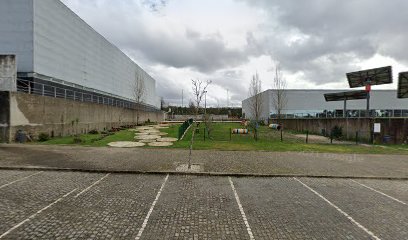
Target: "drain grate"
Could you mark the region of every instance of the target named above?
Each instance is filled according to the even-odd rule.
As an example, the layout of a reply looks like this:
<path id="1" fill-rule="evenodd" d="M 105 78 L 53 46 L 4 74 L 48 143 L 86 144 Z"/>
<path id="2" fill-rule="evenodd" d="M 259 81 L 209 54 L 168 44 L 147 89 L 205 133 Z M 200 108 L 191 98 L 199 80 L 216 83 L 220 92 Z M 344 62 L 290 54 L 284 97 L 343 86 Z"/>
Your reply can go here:
<path id="1" fill-rule="evenodd" d="M 204 169 L 202 165 L 200 164 L 191 164 L 191 168 L 189 170 L 188 165 L 189 164 L 181 164 L 176 167 L 176 171 L 181 172 L 202 172 Z"/>

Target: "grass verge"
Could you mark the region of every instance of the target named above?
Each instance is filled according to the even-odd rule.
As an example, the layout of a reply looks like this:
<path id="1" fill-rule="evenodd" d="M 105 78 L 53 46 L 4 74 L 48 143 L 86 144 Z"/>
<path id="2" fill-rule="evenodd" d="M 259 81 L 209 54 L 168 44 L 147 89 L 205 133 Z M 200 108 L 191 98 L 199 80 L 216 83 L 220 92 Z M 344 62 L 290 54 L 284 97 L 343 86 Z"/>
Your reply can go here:
<path id="1" fill-rule="evenodd" d="M 306 152 L 338 153 L 351 154 L 408 154 L 408 147 L 403 145 L 393 146 L 362 145 L 344 144 L 330 144 L 328 139 L 326 143 L 312 143 L 306 144 L 304 139 L 302 139 L 289 132 L 283 134 L 283 141 L 281 141 L 281 136 L 279 131 L 272 130 L 262 125 L 259 130 L 259 141 L 254 141 L 253 133 L 241 135 L 230 134 L 231 129 L 241 128 L 240 124 L 236 123 L 214 123 L 212 131 L 209 136 L 205 133 L 204 124 L 200 124 L 199 131 L 195 135 L 193 150 L 214 150 L 237 151 L 251 151 Z M 123 130 L 100 140 L 101 135 L 84 134 L 80 136 L 82 141 L 78 145 L 83 146 L 102 147 L 107 146 L 108 143 L 118 141 L 134 141 L 134 132 Z M 192 126 L 186 134 L 183 140 L 176 142 L 169 148 L 184 149 L 188 149 L 194 127 Z M 58 144 L 71 145 L 75 144 L 74 137 L 57 138 L 41 143 L 47 145 L 54 145 Z M 173 125 L 166 129 L 160 130 L 169 134 L 165 137 L 172 137 L 177 138 L 179 125 Z"/>

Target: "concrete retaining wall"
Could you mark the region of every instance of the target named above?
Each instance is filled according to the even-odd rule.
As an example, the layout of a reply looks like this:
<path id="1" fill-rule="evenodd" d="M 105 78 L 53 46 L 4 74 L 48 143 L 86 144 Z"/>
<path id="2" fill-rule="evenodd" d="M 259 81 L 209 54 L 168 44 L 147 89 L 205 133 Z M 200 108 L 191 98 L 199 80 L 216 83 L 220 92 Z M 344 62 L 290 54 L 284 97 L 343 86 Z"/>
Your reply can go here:
<path id="1" fill-rule="evenodd" d="M 0 55 L 0 91 L 16 91 L 16 79 L 17 75 L 16 56 L 14 55 Z"/>
<path id="2" fill-rule="evenodd" d="M 9 94 L 9 92 L 0 92 L 0 142 L 7 142 L 10 137 L 9 136 L 9 131 L 10 113 Z"/>
<path id="3" fill-rule="evenodd" d="M 107 130 L 113 127 L 119 127 L 125 125 L 132 125 L 136 123 L 137 114 L 135 110 L 128 109 L 99 104 L 75 101 L 56 98 L 33 95 L 23 93 L 3 92 L 0 96 L 0 101 L 6 102 L 9 101 L 9 110 L 1 108 L 0 117 L 0 121 L 9 118 L 8 122 L 4 123 L 0 133 L 4 132 L 1 140 L 14 141 L 17 130 L 22 130 L 35 137 L 42 132 L 48 133 L 51 136 L 65 136 L 74 134 L 85 133 L 92 129 L 103 130 Z M 145 112 L 139 111 L 139 123 L 149 120 L 153 122 L 159 122 L 164 120 L 164 114 L 161 112 Z"/>
<path id="4" fill-rule="evenodd" d="M 356 133 L 357 131 L 361 140 L 369 141 L 372 135 L 373 127 L 374 123 L 381 123 L 381 134 L 373 134 L 375 143 L 384 143 L 384 137 L 389 135 L 391 139 L 390 143 L 407 143 L 408 139 L 408 119 L 406 118 L 373 119 L 365 118 L 353 118 L 351 119 L 337 118 L 335 119 L 283 119 L 279 121 L 283 124 L 285 130 L 304 131 L 308 131 L 315 134 L 322 134 L 322 132 L 330 133 L 331 129 L 335 126 L 343 127 L 343 135 L 350 139 L 355 139 Z M 278 122 L 271 118 L 270 123 Z"/>

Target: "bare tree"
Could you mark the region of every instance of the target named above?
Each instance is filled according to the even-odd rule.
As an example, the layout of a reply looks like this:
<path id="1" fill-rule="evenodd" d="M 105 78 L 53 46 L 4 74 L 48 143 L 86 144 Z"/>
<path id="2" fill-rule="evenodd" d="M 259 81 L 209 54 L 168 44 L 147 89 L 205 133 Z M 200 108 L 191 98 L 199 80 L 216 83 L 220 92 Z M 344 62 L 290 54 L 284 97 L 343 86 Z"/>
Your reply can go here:
<path id="1" fill-rule="evenodd" d="M 194 115 L 195 113 L 195 106 L 194 102 L 190 99 L 188 109 L 188 114 Z"/>
<path id="2" fill-rule="evenodd" d="M 143 102 L 143 99 L 146 91 L 144 82 L 142 74 L 138 72 L 136 72 L 135 75 L 135 79 L 133 83 L 132 90 L 133 95 L 136 105 L 136 110 L 135 108 L 136 114 L 136 123 L 138 126 L 139 122 L 140 108 Z"/>
<path id="3" fill-rule="evenodd" d="M 263 101 L 262 103 L 262 98 L 261 94 L 262 90 L 262 83 L 260 79 L 259 80 L 259 75 L 256 73 L 257 74 L 253 75 L 250 83 L 249 90 L 249 102 L 250 116 L 251 120 L 253 120 L 257 122 L 260 120 L 262 107 Z"/>
<path id="4" fill-rule="evenodd" d="M 207 80 L 209 81 L 204 82 L 198 79 L 196 80 L 192 80 L 192 87 L 194 98 L 195 111 L 196 119 L 197 119 L 199 111 L 203 96 L 205 95 L 207 87 L 211 84 L 211 81 Z"/>
<path id="5" fill-rule="evenodd" d="M 257 124 L 258 124 L 260 120 L 263 102 L 262 101 L 262 83 L 259 77 L 258 73 L 254 74 L 256 75 L 253 75 L 250 83 L 249 90 L 249 106 L 250 114 L 251 126 L 253 127 L 255 140 L 257 140 Z"/>
<path id="6" fill-rule="evenodd" d="M 196 79 L 198 80 L 192 80 L 192 88 L 194 97 L 195 115 L 195 119 L 194 128 L 192 133 L 192 137 L 190 143 L 190 149 L 189 158 L 188 169 L 191 169 L 191 165 L 192 147 L 193 146 L 195 133 L 198 127 L 197 118 L 198 120 L 199 111 L 201 102 L 203 97 L 206 92 L 207 88 L 211 83 L 211 81 L 207 80 L 208 81 L 204 82 L 202 80 Z"/>
<path id="7" fill-rule="evenodd" d="M 273 107 L 277 115 L 277 118 L 279 125 L 283 109 L 285 108 L 287 103 L 286 88 L 287 86 L 286 79 L 284 78 L 279 64 L 275 64 L 275 74 L 273 84 L 273 93 L 272 97 Z"/>

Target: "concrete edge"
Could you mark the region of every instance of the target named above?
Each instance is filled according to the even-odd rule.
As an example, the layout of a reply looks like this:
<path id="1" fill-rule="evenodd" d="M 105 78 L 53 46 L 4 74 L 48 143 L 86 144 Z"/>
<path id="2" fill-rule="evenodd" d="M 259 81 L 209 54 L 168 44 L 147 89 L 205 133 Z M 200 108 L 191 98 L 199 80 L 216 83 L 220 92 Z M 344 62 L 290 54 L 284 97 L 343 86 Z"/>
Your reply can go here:
<path id="1" fill-rule="evenodd" d="M 401 177 L 379 176 L 354 176 L 324 175 L 302 174 L 268 174 L 246 173 L 237 173 L 215 172 L 188 172 L 166 171 L 148 171 L 126 170 L 114 170 L 92 169 L 61 168 L 39 167 L 0 167 L 0 170 L 10 170 L 29 171 L 45 171 L 68 172 L 97 173 L 125 174 L 140 174 L 159 175 L 163 175 L 167 174 L 172 175 L 181 175 L 204 176 L 244 177 L 269 178 L 287 178 L 291 177 L 304 178 L 317 178 L 340 179 L 357 179 L 380 180 L 408 180 L 408 177 Z"/>

